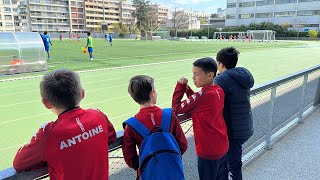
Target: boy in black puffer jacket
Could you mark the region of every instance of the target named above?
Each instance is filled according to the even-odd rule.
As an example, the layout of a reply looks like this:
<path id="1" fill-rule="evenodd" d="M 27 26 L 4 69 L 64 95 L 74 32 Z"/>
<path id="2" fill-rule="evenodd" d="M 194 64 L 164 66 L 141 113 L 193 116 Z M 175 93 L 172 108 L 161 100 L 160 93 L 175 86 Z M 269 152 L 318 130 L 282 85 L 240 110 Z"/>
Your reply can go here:
<path id="1" fill-rule="evenodd" d="M 240 67 L 236 67 L 238 61 L 238 57 L 239 53 L 234 47 L 228 47 L 230 48 L 225 48 L 219 51 L 216 58 L 218 66 L 218 72 L 221 74 L 214 79 L 214 83 L 219 85 L 224 91 L 225 95 L 224 118 L 227 126 L 229 141 L 229 149 L 226 158 L 224 174 L 224 179 L 228 180 L 228 175 L 229 171 L 233 180 L 242 180 L 242 171 L 241 173 L 242 163 L 241 159 L 242 153 L 242 146 L 253 134 L 253 124 L 251 107 L 250 102 L 250 88 L 252 88 L 254 84 L 254 79 L 251 73 L 246 68 Z"/>

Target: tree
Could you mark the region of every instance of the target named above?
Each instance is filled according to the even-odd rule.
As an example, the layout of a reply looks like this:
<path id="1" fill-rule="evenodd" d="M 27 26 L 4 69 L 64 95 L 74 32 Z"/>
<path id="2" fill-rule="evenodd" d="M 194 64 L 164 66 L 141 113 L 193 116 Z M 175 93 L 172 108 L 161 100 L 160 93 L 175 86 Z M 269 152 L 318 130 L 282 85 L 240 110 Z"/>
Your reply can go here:
<path id="1" fill-rule="evenodd" d="M 119 33 L 120 34 L 125 34 L 129 32 L 129 29 L 127 25 L 120 22 L 121 23 L 112 23 L 112 25 L 114 28 L 115 32 Z"/>
<path id="2" fill-rule="evenodd" d="M 284 23 L 281 23 L 280 27 L 281 25 L 281 27 L 284 31 L 288 31 L 288 27 L 289 28 L 293 26 L 291 24 L 287 22 L 282 22 Z"/>
<path id="3" fill-rule="evenodd" d="M 150 3 L 149 1 L 141 0 L 133 0 L 132 2 L 134 7 L 136 7 L 136 9 L 132 14 L 133 17 L 137 19 L 137 23 L 138 27 L 139 28 L 141 32 L 144 29 L 141 27 L 146 27 L 146 25 L 148 22 L 148 17 L 150 13 L 151 10 Z"/>
<path id="4" fill-rule="evenodd" d="M 218 14 L 216 13 L 214 13 L 210 15 L 210 18 L 219 18 Z"/>
<path id="5" fill-rule="evenodd" d="M 207 22 L 205 20 L 201 19 L 200 22 L 200 24 L 207 24 Z"/>
<path id="6" fill-rule="evenodd" d="M 309 30 L 308 33 L 309 37 L 312 38 L 316 38 L 318 36 L 318 32 L 315 30 Z"/>
<path id="7" fill-rule="evenodd" d="M 180 10 L 176 7 L 171 11 L 170 12 L 172 16 L 173 30 L 174 28 L 175 37 L 177 37 L 177 32 L 180 27 L 184 24 L 186 24 L 183 20 L 186 16 L 184 12 L 185 11 Z"/>

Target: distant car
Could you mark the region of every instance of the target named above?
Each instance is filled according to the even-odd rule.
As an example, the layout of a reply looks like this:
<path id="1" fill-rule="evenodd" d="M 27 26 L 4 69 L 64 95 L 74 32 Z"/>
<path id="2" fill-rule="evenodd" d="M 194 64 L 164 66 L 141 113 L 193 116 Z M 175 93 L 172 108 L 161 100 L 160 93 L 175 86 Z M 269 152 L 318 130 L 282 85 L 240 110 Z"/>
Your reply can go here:
<path id="1" fill-rule="evenodd" d="M 201 36 L 201 39 L 207 40 L 208 38 L 205 36 Z"/>

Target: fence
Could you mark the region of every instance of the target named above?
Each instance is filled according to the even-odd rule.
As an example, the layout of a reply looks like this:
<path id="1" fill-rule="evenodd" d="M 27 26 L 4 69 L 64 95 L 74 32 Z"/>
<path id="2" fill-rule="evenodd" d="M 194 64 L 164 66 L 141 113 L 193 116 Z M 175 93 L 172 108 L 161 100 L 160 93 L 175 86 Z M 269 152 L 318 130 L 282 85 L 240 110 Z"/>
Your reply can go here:
<path id="1" fill-rule="evenodd" d="M 266 150 L 270 150 L 273 144 L 296 126 L 303 122 L 306 117 L 319 107 L 320 99 L 320 65 L 290 75 L 258 86 L 251 90 L 251 101 L 255 133 L 244 145 L 243 158 L 242 158 L 245 166 L 249 164 L 253 161 Z M 109 151 L 110 177 L 121 177 L 124 179 L 128 179 L 128 173 L 125 169 L 127 167 L 123 159 L 121 148 L 121 143 L 123 131 L 116 132 L 118 138 L 115 143 L 109 146 Z M 47 168 L 45 168 L 30 172 L 18 173 L 17 175 L 13 167 L 0 172 L 0 179 L 30 179 L 47 177 Z M 193 136 L 192 123 L 190 120 L 190 115 L 187 114 L 179 117 L 183 130 L 189 137 Z M 188 165 L 184 165 L 186 173 L 190 170 Z M 129 174 L 133 176 L 132 179 L 134 178 L 134 174 Z M 194 162 L 192 166 L 196 166 Z"/>

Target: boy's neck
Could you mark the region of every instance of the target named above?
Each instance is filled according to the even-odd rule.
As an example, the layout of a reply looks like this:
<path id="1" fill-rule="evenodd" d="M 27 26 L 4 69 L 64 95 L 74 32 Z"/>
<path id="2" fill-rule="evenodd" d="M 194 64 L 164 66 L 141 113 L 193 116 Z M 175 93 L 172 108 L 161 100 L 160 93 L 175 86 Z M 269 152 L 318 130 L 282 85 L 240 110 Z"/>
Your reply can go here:
<path id="1" fill-rule="evenodd" d="M 56 108 L 54 107 L 51 109 L 53 113 L 57 116 L 59 116 L 63 113 L 69 109 L 73 109 L 71 108 Z M 74 107 L 79 107 L 79 105 L 78 105 Z"/>
<path id="2" fill-rule="evenodd" d="M 209 81 L 201 88 L 208 86 L 209 86 L 214 84 L 213 80 Z"/>
<path id="3" fill-rule="evenodd" d="M 147 102 L 143 104 L 140 104 L 140 109 L 144 108 L 149 107 L 155 106 L 156 105 L 151 102 Z"/>

